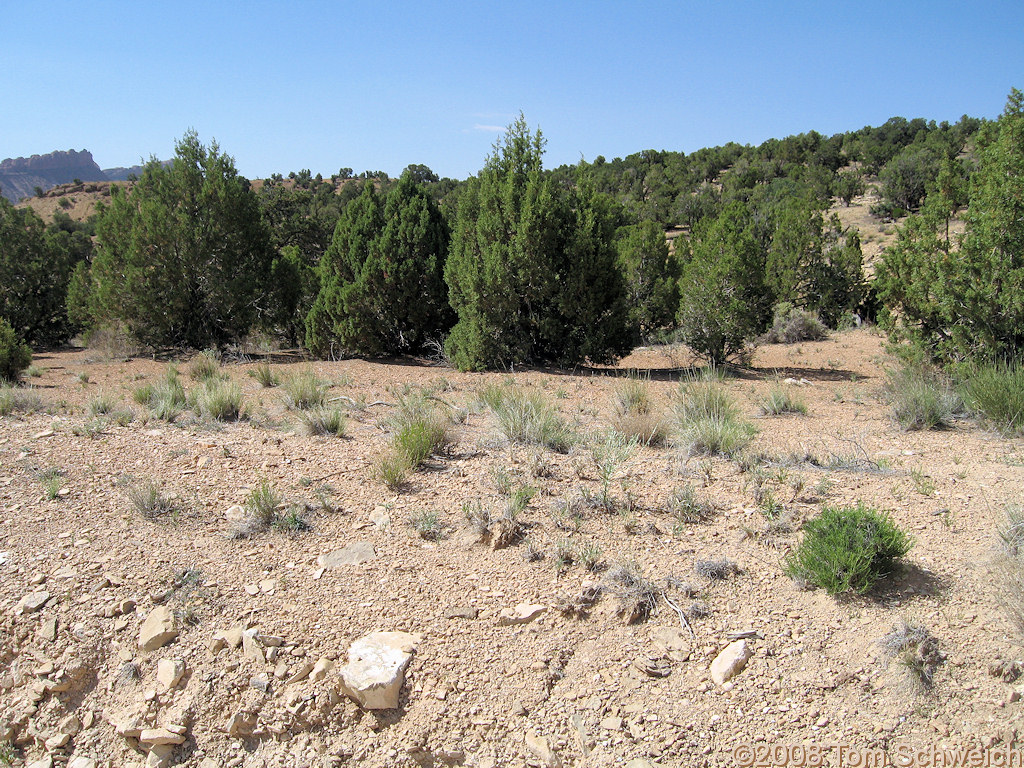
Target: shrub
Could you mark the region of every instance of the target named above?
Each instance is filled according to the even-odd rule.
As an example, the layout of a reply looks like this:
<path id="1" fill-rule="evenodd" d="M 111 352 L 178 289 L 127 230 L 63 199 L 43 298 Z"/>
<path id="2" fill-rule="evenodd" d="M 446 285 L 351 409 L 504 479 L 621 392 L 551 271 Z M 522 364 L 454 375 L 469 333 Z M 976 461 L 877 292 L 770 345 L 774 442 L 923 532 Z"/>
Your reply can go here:
<path id="1" fill-rule="evenodd" d="M 433 510 L 423 510 L 411 515 L 409 519 L 409 524 L 418 534 L 422 538 L 429 541 L 436 541 L 442 538 L 444 534 L 443 526 L 439 514 Z"/>
<path id="2" fill-rule="evenodd" d="M 771 328 L 762 336 L 764 342 L 771 343 L 782 343 L 789 344 L 798 342 L 823 340 L 828 337 L 828 330 L 815 313 L 800 309 L 784 302 L 776 307 Z"/>
<path id="3" fill-rule="evenodd" d="M 617 613 L 629 624 L 634 624 L 645 620 L 655 609 L 660 592 L 654 583 L 645 578 L 637 564 L 630 562 L 612 568 L 606 575 L 603 586 L 618 599 Z"/>
<path id="4" fill-rule="evenodd" d="M 112 413 L 116 407 L 116 402 L 112 396 L 101 392 L 94 397 L 90 402 L 88 406 L 88 412 L 90 416 L 97 416 Z"/>
<path id="5" fill-rule="evenodd" d="M 907 553 L 912 546 L 912 539 L 895 526 L 888 516 L 860 503 L 854 507 L 842 508 L 824 507 L 820 514 L 804 525 L 804 536 L 798 547 L 789 554 L 785 561 L 785 571 L 790 577 L 824 589 L 834 595 L 845 593 L 863 594 L 869 591 L 879 579 L 891 571 L 894 561 Z"/>
<path id="6" fill-rule="evenodd" d="M 177 370 L 172 364 L 168 369 L 163 380 L 154 385 L 147 384 L 135 390 L 132 397 L 137 403 L 148 406 L 155 417 L 167 421 L 173 421 L 185 406 L 187 401 L 184 388 L 180 381 Z"/>
<path id="7" fill-rule="evenodd" d="M 375 477 L 391 490 L 398 490 L 404 487 L 411 469 L 408 458 L 393 451 L 389 451 L 380 457 L 375 464 Z"/>
<path id="8" fill-rule="evenodd" d="M 270 482 L 264 477 L 259 485 L 252 489 L 245 500 L 244 507 L 251 522 L 257 529 L 264 529 L 270 527 L 274 522 L 277 516 L 277 510 L 282 502 L 282 498 Z"/>
<path id="9" fill-rule="evenodd" d="M 683 442 L 691 454 L 713 455 L 718 454 L 733 456 L 749 443 L 756 431 L 753 425 L 741 418 L 734 400 L 722 386 L 711 381 L 692 380 L 682 382 L 677 401 L 677 417 Z"/>
<path id="10" fill-rule="evenodd" d="M 557 452 L 567 452 L 576 439 L 568 426 L 555 409 L 540 393 L 523 391 L 514 387 L 487 386 L 480 394 L 480 400 L 492 410 L 504 435 L 510 442 L 531 445 L 541 445 Z"/>
<path id="11" fill-rule="evenodd" d="M 615 412 L 612 422 L 613 431 L 628 439 L 633 439 L 639 443 L 650 446 L 661 446 L 668 440 L 668 424 L 660 414 L 655 413 L 649 391 L 648 382 L 644 379 L 629 377 L 616 388 L 615 399 Z"/>
<path id="12" fill-rule="evenodd" d="M 6 381 L 13 382 L 17 380 L 21 372 L 31 364 L 32 354 L 29 347 L 18 339 L 12 326 L 4 318 L 0 318 L 0 382 Z"/>
<path id="13" fill-rule="evenodd" d="M 960 388 L 963 400 L 970 410 L 984 417 L 1005 435 L 1012 436 L 1024 434 L 1024 364 L 1017 362 L 1010 364 L 998 364 L 979 367 L 967 375 Z"/>
<path id="14" fill-rule="evenodd" d="M 909 362 L 896 370 L 886 372 L 885 394 L 891 406 L 893 416 L 904 430 L 926 430 L 947 427 L 951 424 L 955 414 L 962 406 L 962 401 L 942 374 L 923 364 Z"/>
<path id="15" fill-rule="evenodd" d="M 704 522 L 712 518 L 714 514 L 714 507 L 707 499 L 699 496 L 692 485 L 688 484 L 682 488 L 674 490 L 668 501 L 668 512 L 681 524 Z"/>

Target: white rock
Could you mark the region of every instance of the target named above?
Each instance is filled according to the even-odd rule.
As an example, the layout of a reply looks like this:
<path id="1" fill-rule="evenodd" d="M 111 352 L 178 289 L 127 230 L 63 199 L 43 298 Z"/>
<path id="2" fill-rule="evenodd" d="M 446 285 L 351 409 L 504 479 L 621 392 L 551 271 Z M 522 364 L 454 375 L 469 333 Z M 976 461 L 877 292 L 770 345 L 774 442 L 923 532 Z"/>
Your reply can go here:
<path id="1" fill-rule="evenodd" d="M 363 541 L 357 541 L 342 549 L 336 550 L 318 557 L 318 563 L 322 568 L 330 569 L 342 567 L 348 565 L 358 565 L 376 558 L 376 552 L 371 542 Z"/>
<path id="2" fill-rule="evenodd" d="M 25 614 L 33 613 L 39 610 L 49 601 L 51 595 L 48 591 L 42 590 L 27 594 L 18 602 L 18 613 Z"/>
<path id="3" fill-rule="evenodd" d="M 164 728 L 143 729 L 138 738 L 141 743 L 152 745 L 163 745 L 168 744 L 172 745 L 184 743 L 186 737 L 182 734 L 178 734 Z"/>
<path id="4" fill-rule="evenodd" d="M 177 637 L 179 633 L 177 620 L 173 612 L 165 606 L 158 606 L 151 611 L 140 629 L 139 640 L 139 647 L 145 651 L 154 651 L 167 644 Z"/>
<path id="5" fill-rule="evenodd" d="M 406 670 L 421 639 L 419 635 L 402 632 L 374 632 L 355 641 L 350 647 L 348 653 L 349 663 L 339 669 L 342 691 L 365 709 L 392 709 L 398 706 L 400 692 Z"/>
<path id="6" fill-rule="evenodd" d="M 178 659 L 162 659 L 158 662 L 157 671 L 157 681 L 163 685 L 166 690 L 174 689 L 183 676 L 185 671 L 185 661 Z"/>
<path id="7" fill-rule="evenodd" d="M 93 758 L 82 757 L 72 757 L 67 764 L 67 768 L 96 768 L 96 762 Z"/>
<path id="8" fill-rule="evenodd" d="M 711 678 L 718 685 L 722 685 L 744 669 L 752 654 L 745 640 L 738 640 L 731 643 L 717 655 L 711 665 Z"/>
<path id="9" fill-rule="evenodd" d="M 504 626 L 523 624 L 529 623 L 546 611 L 546 606 L 539 604 L 520 603 L 513 609 L 503 609 L 499 617 L 499 625 Z"/>
<path id="10" fill-rule="evenodd" d="M 527 747 L 543 764 L 547 768 L 561 768 L 563 764 L 559 756 L 552 748 L 548 739 L 540 736 L 531 731 L 527 731 L 524 738 Z"/>

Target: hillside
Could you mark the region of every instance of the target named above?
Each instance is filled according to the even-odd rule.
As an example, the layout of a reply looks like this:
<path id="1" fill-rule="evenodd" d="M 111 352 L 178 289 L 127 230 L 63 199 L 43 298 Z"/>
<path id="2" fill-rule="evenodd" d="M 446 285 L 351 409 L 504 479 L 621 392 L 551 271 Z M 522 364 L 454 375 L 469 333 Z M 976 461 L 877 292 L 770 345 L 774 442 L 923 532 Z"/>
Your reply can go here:
<path id="1" fill-rule="evenodd" d="M 28 158 L 10 158 L 0 161 L 0 189 L 5 197 L 14 202 L 26 197 L 34 196 L 36 187 L 47 190 L 59 184 L 71 182 L 77 179 L 84 182 L 93 181 L 108 181 L 107 177 L 94 160 L 90 152 L 86 150 L 79 151 L 70 150 L 53 152 L 43 155 L 34 155 Z"/>

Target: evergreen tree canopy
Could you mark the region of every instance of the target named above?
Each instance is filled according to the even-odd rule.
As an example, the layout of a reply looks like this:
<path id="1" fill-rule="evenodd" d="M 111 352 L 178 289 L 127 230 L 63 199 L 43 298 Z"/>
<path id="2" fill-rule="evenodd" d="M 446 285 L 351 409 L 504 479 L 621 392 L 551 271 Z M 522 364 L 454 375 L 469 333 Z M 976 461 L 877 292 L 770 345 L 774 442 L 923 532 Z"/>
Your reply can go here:
<path id="1" fill-rule="evenodd" d="M 216 143 L 204 148 L 195 132 L 189 132 L 177 143 L 174 161 L 167 167 L 154 160 L 147 165 L 137 183 L 128 191 L 114 187 L 110 205 L 102 210 L 97 226 L 98 249 L 88 274 L 79 274 L 74 296 L 76 312 L 94 325 L 121 324 L 137 339 L 151 345 L 202 348 L 238 340 L 247 333 L 261 312 L 267 312 L 272 251 L 268 232 L 248 182 L 237 174 L 232 158 L 221 153 Z"/>
<path id="2" fill-rule="evenodd" d="M 893 333 L 921 342 L 940 360 L 951 362 L 1020 359 L 1024 348 L 1024 94 L 1013 88 L 1004 112 L 996 123 L 983 126 L 977 141 L 978 168 L 971 178 L 965 232 L 959 241 L 949 239 L 948 220 L 957 203 L 958 186 L 940 173 L 934 192 L 929 196 L 921 215 L 910 217 L 899 230 L 898 242 L 884 253 L 877 280 L 880 297 L 892 315 Z"/>
<path id="3" fill-rule="evenodd" d="M 441 334 L 450 324 L 443 270 L 449 241 L 448 229 L 432 197 L 416 179 L 414 172 L 404 174 L 382 203 L 372 184 L 367 184 L 361 196 L 349 204 L 338 223 L 332 243 L 320 264 L 320 291 L 307 318 L 307 347 L 321 354 L 334 350 L 376 356 L 420 350 L 427 339 Z"/>
<path id="4" fill-rule="evenodd" d="M 612 239 L 620 218 L 615 204 L 583 177 L 559 186 L 542 172 L 543 138 L 539 130 L 531 133 L 522 114 L 498 142 L 480 173 L 461 194 L 446 273 L 450 301 L 459 318 L 445 345 L 456 366 L 466 371 L 545 361 L 568 363 L 611 360 L 629 347 L 624 290 Z"/>

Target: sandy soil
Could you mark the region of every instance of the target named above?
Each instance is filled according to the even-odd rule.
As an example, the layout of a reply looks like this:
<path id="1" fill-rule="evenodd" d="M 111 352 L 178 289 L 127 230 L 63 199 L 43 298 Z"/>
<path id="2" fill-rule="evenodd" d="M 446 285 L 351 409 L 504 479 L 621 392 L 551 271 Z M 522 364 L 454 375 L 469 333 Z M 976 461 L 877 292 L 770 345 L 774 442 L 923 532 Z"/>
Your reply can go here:
<path id="1" fill-rule="evenodd" d="M 687 456 L 679 447 L 640 448 L 622 466 L 610 490 L 624 512 L 583 506 L 578 521 L 558 513 L 559 503 L 599 489 L 591 441 L 608 428 L 623 371 L 644 370 L 656 403 L 668 412 L 690 360 L 683 350 L 640 349 L 615 369 L 465 374 L 412 361 L 309 363 L 279 355 L 271 365 L 282 378 L 310 368 L 333 383 L 329 396 L 365 404 L 351 410 L 346 438 L 303 436 L 279 388 L 262 388 L 247 374 L 255 362 L 225 362 L 223 370 L 245 390 L 249 419 L 225 424 L 186 415 L 171 423 L 148 419 L 131 392 L 163 376 L 166 361 L 99 359 L 88 349 L 37 354 L 41 375 L 29 381 L 49 408 L 0 418 L 0 737 L 15 741 L 14 765 L 50 756 L 95 759 L 97 765 L 273 766 L 550 765 L 733 765 L 738 744 L 830 744 L 872 748 L 1012 745 L 1022 706 L 1013 685 L 989 673 L 990 663 L 1021 657 L 1020 644 L 999 603 L 994 565 L 1003 506 L 1022 498 L 1024 446 L 965 420 L 948 431 L 903 432 L 880 399 L 884 341 L 871 330 L 856 330 L 822 342 L 761 348 L 752 367 L 724 383 L 759 430 L 748 453 L 763 453 L 759 470 L 743 472 L 735 460 Z M 859 501 L 887 510 L 916 541 L 901 570 L 867 598 L 839 599 L 799 587 L 782 572 L 781 558 L 799 541 L 799 525 L 822 507 Z M 390 443 L 381 418 L 405 387 L 426 388 L 465 417 L 453 427 L 454 446 L 415 474 L 401 493 L 375 480 L 374 464 Z M 320 658 L 344 663 L 352 641 L 378 629 L 422 634 L 395 710 L 367 712 L 339 693 L 337 669 L 289 683 L 289 677 Z M 568 454 L 507 444 L 475 394 L 487 383 L 509 383 L 545 394 L 582 437 Z M 707 616 L 691 613 L 692 639 L 664 598 L 647 620 L 628 625 L 607 592 L 582 616 L 559 611 L 567 598 L 630 561 L 682 609 L 700 602 Z M 523 516 L 529 539 L 495 551 L 467 533 L 463 504 L 501 505 L 497 477 L 503 471 L 538 489 Z M 312 526 L 308 532 L 266 531 L 231 539 L 230 510 L 265 478 Z M 878 642 L 901 618 L 926 625 L 946 657 L 929 689 L 898 663 L 888 664 Z M 115 729 L 135 715 L 149 726 L 183 725 L 186 743 L 147 758 Z M 750 630 L 753 658 L 724 688 L 710 681 L 709 664 L 736 633 Z M 183 620 L 177 639 L 150 653 L 137 647 L 141 622 L 160 603 Z M 757 400 L 784 377 L 809 407 L 807 416 L 758 417 Z M 690 483 L 717 511 L 710 522 L 680 523 L 667 511 L 670 495 Z M 265 662 L 214 641 L 216 633 L 241 625 L 283 640 L 262 649 Z M 139 515 L 127 491 L 151 479 L 179 508 L 153 520 Z M 317 558 L 358 540 L 371 543 L 377 555 L 367 563 L 323 570 Z M 556 567 L 556 549 L 567 540 L 591 546 L 598 568 Z M 125 426 L 88 415 L 88 406 L 102 393 L 135 413 Z M 423 540 L 407 521 L 422 511 L 436 511 L 447 532 L 439 541 Z M 546 611 L 528 623 L 501 626 L 500 612 L 521 603 L 545 605 Z M 185 677 L 170 691 L 156 679 L 160 659 L 184 660 Z M 720 581 L 700 577 L 696 563 L 730 559 L 739 571 Z M 786 510 L 772 523 L 756 500 L 758 480 Z M 37 590 L 51 593 L 43 608 L 25 613 L 19 601 Z M 229 720 L 239 713 L 256 715 L 244 733 L 228 735 Z M 680 647 L 667 654 L 656 642 L 666 629 Z M 534 736 L 548 740 L 553 756 L 525 743 Z"/>

